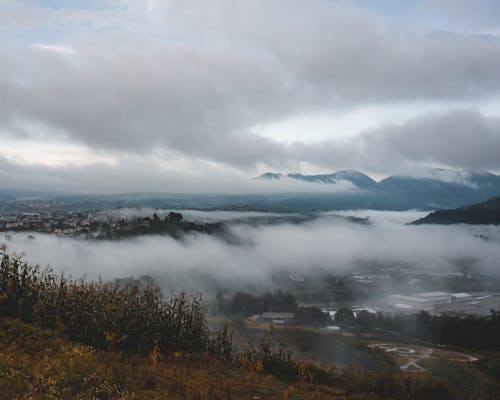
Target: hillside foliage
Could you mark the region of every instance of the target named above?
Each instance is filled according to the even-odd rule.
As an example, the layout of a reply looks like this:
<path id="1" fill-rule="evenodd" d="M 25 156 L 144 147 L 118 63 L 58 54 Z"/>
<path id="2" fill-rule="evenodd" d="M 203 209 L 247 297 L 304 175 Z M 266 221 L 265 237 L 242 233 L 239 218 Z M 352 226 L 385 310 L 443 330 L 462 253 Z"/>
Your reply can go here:
<path id="1" fill-rule="evenodd" d="M 68 279 L 47 270 L 43 271 L 3 252 L 0 264 L 0 399 L 229 399 L 252 398 L 287 399 L 374 399 L 443 400 L 456 398 L 456 393 L 447 383 L 424 376 L 416 376 L 388 371 L 366 371 L 354 368 L 340 369 L 333 366 L 321 366 L 313 362 L 295 360 L 284 345 L 274 349 L 266 337 L 257 347 L 249 345 L 237 349 L 233 346 L 231 330 L 227 325 L 220 333 L 210 333 L 200 299 L 182 295 L 167 299 L 155 288 L 140 289 L 133 285 L 124 286 Z"/>
<path id="2" fill-rule="evenodd" d="M 460 224 L 458 223 L 479 225 L 484 224 L 500 224 L 500 197 L 494 197 L 484 202 L 461 207 L 454 209 L 447 209 L 435 211 L 425 217 L 411 223 L 417 225 L 424 224 Z"/>

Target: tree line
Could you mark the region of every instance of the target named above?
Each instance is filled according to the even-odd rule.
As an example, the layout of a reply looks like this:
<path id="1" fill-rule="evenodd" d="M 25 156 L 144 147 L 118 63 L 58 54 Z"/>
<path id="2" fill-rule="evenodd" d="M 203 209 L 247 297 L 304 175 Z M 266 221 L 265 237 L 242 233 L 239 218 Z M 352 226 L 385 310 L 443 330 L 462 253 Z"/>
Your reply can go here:
<path id="1" fill-rule="evenodd" d="M 335 316 L 335 322 L 344 327 L 350 327 L 364 331 L 378 329 L 397 333 L 403 335 L 441 344 L 482 349 L 500 350 L 500 312 L 492 309 L 488 315 L 469 315 L 465 316 L 451 315 L 432 315 L 425 311 L 413 314 L 403 314 L 371 313 L 364 310 L 354 315 L 349 309 L 340 309 Z"/>

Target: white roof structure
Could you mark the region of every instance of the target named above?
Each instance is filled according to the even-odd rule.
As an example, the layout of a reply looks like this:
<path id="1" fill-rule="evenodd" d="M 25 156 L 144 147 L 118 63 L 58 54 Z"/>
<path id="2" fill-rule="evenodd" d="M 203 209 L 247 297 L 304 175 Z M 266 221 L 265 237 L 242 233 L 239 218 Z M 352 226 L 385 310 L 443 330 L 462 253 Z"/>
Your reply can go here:
<path id="1" fill-rule="evenodd" d="M 434 305 L 434 299 L 423 298 L 415 296 L 397 295 L 391 295 L 388 299 L 388 304 L 394 307 L 403 305 L 403 308 L 398 309 L 404 309 L 404 305 L 410 306 L 412 310 L 429 310 L 433 309 Z"/>
<path id="2" fill-rule="evenodd" d="M 406 310 L 411 310 L 413 307 L 411 305 L 405 304 L 395 304 L 393 307 L 396 309 L 404 310 L 408 311 Z"/>
<path id="3" fill-rule="evenodd" d="M 294 313 L 280 312 L 263 312 L 260 316 L 264 319 L 291 319 L 293 318 L 295 314 Z"/>
<path id="4" fill-rule="evenodd" d="M 326 330 L 329 331 L 339 331 L 341 327 L 333 325 L 328 325 L 330 326 L 326 326 Z"/>
<path id="5" fill-rule="evenodd" d="M 428 298 L 445 297 L 449 297 L 450 295 L 450 293 L 446 292 L 435 291 L 433 292 L 427 292 L 417 293 L 416 296 L 423 298 Z"/>
<path id="6" fill-rule="evenodd" d="M 433 291 L 435 292 L 427 292 L 417 293 L 415 296 L 431 301 L 436 302 L 451 302 L 452 298 L 451 294 L 447 292 Z"/>
<path id="7" fill-rule="evenodd" d="M 452 297 L 455 298 L 470 298 L 471 296 L 470 294 L 461 292 L 462 293 L 452 293 Z"/>
<path id="8" fill-rule="evenodd" d="M 389 297 L 389 301 L 394 303 L 394 301 L 399 301 L 403 304 L 407 304 L 404 301 L 412 303 L 424 303 L 428 301 L 429 300 L 420 297 L 403 295 L 392 295 L 390 296 Z"/>

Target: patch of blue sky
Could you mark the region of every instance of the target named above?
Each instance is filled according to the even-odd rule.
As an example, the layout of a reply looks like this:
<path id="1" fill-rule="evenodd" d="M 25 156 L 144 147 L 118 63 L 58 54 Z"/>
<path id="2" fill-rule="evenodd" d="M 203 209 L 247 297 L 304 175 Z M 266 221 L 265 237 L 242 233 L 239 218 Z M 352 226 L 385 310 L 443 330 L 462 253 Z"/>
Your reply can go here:
<path id="1" fill-rule="evenodd" d="M 375 0 L 322 0 L 328 3 L 333 3 L 343 5 L 348 9 L 356 9 L 361 12 L 375 17 L 380 22 L 380 26 L 386 29 L 395 28 L 410 31 L 445 31 L 467 33 L 474 33 L 489 32 L 490 28 L 498 27 L 500 19 L 500 1 L 496 0 Z"/>
<path id="2" fill-rule="evenodd" d="M 31 0 L 30 3 L 37 7 L 41 7 L 54 9 L 83 10 L 108 10 L 117 9 L 117 3 L 109 0 Z"/>

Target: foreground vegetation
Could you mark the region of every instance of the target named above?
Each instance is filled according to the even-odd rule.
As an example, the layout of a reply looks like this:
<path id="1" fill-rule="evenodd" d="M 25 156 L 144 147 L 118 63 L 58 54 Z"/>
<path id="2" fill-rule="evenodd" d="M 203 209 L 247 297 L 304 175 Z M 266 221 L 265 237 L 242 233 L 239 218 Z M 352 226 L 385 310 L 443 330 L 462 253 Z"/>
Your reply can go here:
<path id="1" fill-rule="evenodd" d="M 366 371 L 353 368 L 340 369 L 294 359 L 284 346 L 273 347 L 269 339 L 264 337 L 257 347 L 249 345 L 237 349 L 232 344 L 230 328 L 214 334 L 209 331 L 199 299 L 185 296 L 164 299 L 158 290 L 150 288 L 140 291 L 135 285 L 123 287 L 96 282 L 74 281 L 31 266 L 3 252 L 0 268 L 0 398 L 17 399 L 226 399 L 254 398 L 297 399 L 438 399 L 443 400 L 457 398 L 457 393 L 450 385 L 425 375 L 415 375 L 383 371 Z"/>
<path id="2" fill-rule="evenodd" d="M 62 338 L 54 331 L 41 329 L 14 319 L 0 318 L 0 399 L 198 399 L 317 399 L 448 399 L 455 398 L 454 390 L 440 381 L 423 376 L 397 375 L 389 372 L 369 373 L 354 369 L 322 369 L 310 363 L 296 362 L 276 354 L 257 352 L 248 348 L 240 353 L 238 362 L 229 362 L 211 356 L 207 353 L 187 353 L 175 352 L 168 355 L 161 355 L 155 346 L 148 355 L 109 350 L 100 350 Z"/>
<path id="3" fill-rule="evenodd" d="M 268 399 L 273 398 L 308 399 L 312 398 L 321 399 L 343 398 L 341 389 L 309 384 L 292 385 L 248 368 L 238 368 L 232 364 L 210 356 L 206 353 L 193 354 L 173 353 L 168 356 L 162 356 L 154 348 L 149 355 L 127 354 L 123 352 L 100 350 L 60 338 L 55 332 L 34 327 L 12 319 L 0 318 L 0 399 L 174 399 L 197 400 L 257 398 Z"/>

